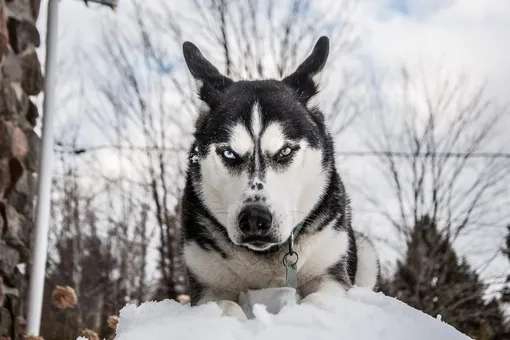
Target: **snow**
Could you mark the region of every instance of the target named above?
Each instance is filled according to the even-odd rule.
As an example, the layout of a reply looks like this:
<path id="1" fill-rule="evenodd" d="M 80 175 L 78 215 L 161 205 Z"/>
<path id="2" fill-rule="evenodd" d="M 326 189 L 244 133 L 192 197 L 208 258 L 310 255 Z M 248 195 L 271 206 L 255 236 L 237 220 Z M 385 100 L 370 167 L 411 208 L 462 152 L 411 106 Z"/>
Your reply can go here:
<path id="1" fill-rule="evenodd" d="M 214 303 L 193 307 L 171 300 L 166 300 L 159 302 L 147 302 L 139 306 L 128 305 L 122 309 L 115 340 L 203 339 L 242 340 L 261 339 L 268 340 L 289 338 L 293 340 L 306 339 L 321 339 L 406 340 L 410 339 L 417 340 L 462 340 L 470 339 L 439 319 L 429 316 L 395 299 L 361 288 L 353 288 L 343 297 L 333 297 L 320 307 L 296 303 L 296 293 L 288 289 L 253 291 L 242 294 L 241 303 L 246 308 L 250 308 L 249 321 L 243 323 L 234 318 L 221 316 L 221 309 Z"/>
<path id="2" fill-rule="evenodd" d="M 278 313 L 284 306 L 296 305 L 299 298 L 295 289 L 288 287 L 284 287 L 280 288 L 271 288 L 260 290 L 252 290 L 245 293 L 241 293 L 239 299 L 239 303 L 243 309 L 248 318 L 252 319 L 255 313 L 256 304 L 262 304 L 269 313 L 274 314 Z"/>

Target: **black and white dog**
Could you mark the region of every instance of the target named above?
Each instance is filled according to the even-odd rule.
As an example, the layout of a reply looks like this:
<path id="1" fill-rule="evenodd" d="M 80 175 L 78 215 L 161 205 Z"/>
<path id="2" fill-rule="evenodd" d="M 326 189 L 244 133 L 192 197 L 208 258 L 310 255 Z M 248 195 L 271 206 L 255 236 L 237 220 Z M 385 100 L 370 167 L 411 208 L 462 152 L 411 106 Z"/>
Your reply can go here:
<path id="1" fill-rule="evenodd" d="M 234 81 L 223 75 L 204 57 L 196 46 L 189 42 L 183 44 L 184 59 L 196 82 L 202 105 L 196 122 L 194 140 L 189 155 L 189 165 L 182 202 L 183 249 L 192 305 L 198 305 L 213 301 L 218 303 L 225 315 L 235 316 L 241 320 L 247 318 L 238 303 L 240 293 L 252 289 L 286 286 L 286 270 L 281 261 L 290 250 L 282 244 L 288 243 L 292 232 L 294 251 L 298 254 L 297 271 L 297 291 L 302 298 L 301 303 L 319 304 L 330 295 L 341 295 L 354 285 L 375 289 L 379 275 L 378 258 L 371 243 L 352 229 L 349 200 L 335 165 L 334 146 L 322 113 L 317 107 L 311 107 L 309 101 L 318 91 L 317 77 L 324 68 L 329 52 L 329 39 L 321 36 L 310 55 L 291 75 L 282 80 Z"/>

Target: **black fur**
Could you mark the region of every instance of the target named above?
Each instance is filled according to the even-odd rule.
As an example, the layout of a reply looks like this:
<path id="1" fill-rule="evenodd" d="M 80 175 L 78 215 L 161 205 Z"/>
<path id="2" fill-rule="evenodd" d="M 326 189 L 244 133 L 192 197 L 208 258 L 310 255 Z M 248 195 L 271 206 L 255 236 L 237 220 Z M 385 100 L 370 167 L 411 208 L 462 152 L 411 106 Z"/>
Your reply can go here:
<path id="1" fill-rule="evenodd" d="M 301 101 L 306 104 L 310 98 L 317 94 L 317 84 L 313 81 L 312 77 L 323 69 L 326 63 L 329 52 L 329 41 L 327 37 L 321 37 L 316 44 L 311 54 L 297 69 L 294 73 L 284 79 L 283 82 L 294 88 L 299 95 Z"/>

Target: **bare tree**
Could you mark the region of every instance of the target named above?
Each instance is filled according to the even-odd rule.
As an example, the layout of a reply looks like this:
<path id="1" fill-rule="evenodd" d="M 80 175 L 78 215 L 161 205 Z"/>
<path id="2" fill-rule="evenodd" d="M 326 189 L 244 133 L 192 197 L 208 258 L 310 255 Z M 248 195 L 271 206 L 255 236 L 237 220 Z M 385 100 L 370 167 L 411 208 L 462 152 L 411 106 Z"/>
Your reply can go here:
<path id="1" fill-rule="evenodd" d="M 144 216 L 146 212 L 146 205 L 135 202 L 129 194 L 131 189 L 127 187 L 121 191 L 111 182 L 92 182 L 87 175 L 88 166 L 83 164 L 94 164 L 94 157 L 77 157 L 57 148 L 59 155 L 53 183 L 52 220 L 45 296 L 43 324 L 43 334 L 64 338 L 75 338 L 83 328 L 93 329 L 106 336 L 113 331 L 107 324 L 107 318 L 112 315 L 116 315 L 126 302 L 140 303 L 148 298 L 147 287 L 149 283 L 147 260 L 149 243 L 144 241 L 150 237 Z M 72 311 L 63 311 L 56 308 L 52 303 L 51 292 L 55 285 L 69 285 L 73 288 L 78 298 L 78 304 Z M 68 123 L 58 137 L 59 145 L 66 144 L 72 151 L 77 149 L 75 142 L 79 135 L 79 129 Z M 108 204 L 104 202 L 118 202 L 119 210 L 114 203 Z"/>
<path id="2" fill-rule="evenodd" d="M 377 192 L 372 191 L 375 182 L 364 182 L 369 185 L 360 188 L 369 204 L 387 220 L 400 237 L 400 241 L 408 242 L 411 231 L 423 216 L 428 216 L 452 242 L 463 240 L 464 255 L 473 249 L 479 251 L 484 248 L 480 241 L 488 235 L 496 236 L 503 231 L 510 215 L 505 207 L 510 201 L 508 182 L 510 178 L 510 158 L 502 153 L 507 142 L 502 126 L 509 113 L 507 106 L 500 106 L 489 95 L 484 85 L 471 87 L 466 76 L 453 77 L 432 71 L 411 73 L 408 69 L 403 68 L 397 82 L 381 85 L 375 82 L 375 104 L 371 119 L 367 120 L 368 132 L 367 142 L 371 154 L 376 156 L 376 167 L 381 173 L 373 178 L 378 183 Z M 490 264 L 484 263 L 477 271 L 481 271 Z M 492 243 L 492 249 L 497 252 L 499 247 Z M 489 260 L 495 257 L 485 254 Z"/>
<path id="3" fill-rule="evenodd" d="M 328 67 L 330 71 L 322 80 L 322 88 L 328 93 L 321 99 L 321 105 L 330 123 L 333 135 L 339 135 L 358 117 L 363 108 L 355 98 L 354 90 L 361 83 L 361 77 L 357 72 L 344 66 L 345 57 L 351 55 L 359 45 L 359 39 L 353 21 L 358 0 L 332 0 L 317 2 L 310 0 L 290 0 L 286 1 L 260 0 L 211 0 L 203 1 L 193 0 L 189 11 L 177 11 L 165 1 L 148 15 L 161 31 L 169 34 L 174 47 L 179 51 L 185 39 L 190 39 L 199 44 L 202 51 L 226 74 L 234 79 L 251 79 L 274 78 L 280 79 L 292 72 L 302 58 L 313 46 L 320 35 L 328 35 L 331 39 L 332 43 Z M 195 16 L 190 16 L 189 12 L 196 12 Z"/>

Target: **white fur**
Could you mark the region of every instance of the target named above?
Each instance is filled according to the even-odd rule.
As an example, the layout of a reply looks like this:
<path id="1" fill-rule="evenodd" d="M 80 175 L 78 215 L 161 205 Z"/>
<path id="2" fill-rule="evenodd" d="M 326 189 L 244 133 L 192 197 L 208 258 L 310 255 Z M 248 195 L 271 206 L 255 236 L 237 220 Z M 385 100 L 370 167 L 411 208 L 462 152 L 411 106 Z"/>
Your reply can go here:
<path id="1" fill-rule="evenodd" d="M 279 124 L 275 123 L 271 123 L 266 127 L 262 136 L 260 140 L 261 148 L 263 152 L 269 152 L 270 154 L 274 154 L 279 151 L 286 141 L 285 137 Z"/>
<path id="2" fill-rule="evenodd" d="M 323 74 L 322 70 L 320 71 L 315 73 L 311 75 L 312 81 L 318 86 L 320 86 L 321 80 L 322 82 Z"/>
<path id="3" fill-rule="evenodd" d="M 324 72 L 323 74 L 322 70 L 312 75 L 312 80 L 318 87 L 319 94 L 312 96 L 307 103 L 307 108 L 312 109 L 316 107 L 319 107 L 322 100 L 320 93 L 321 83 L 323 78 Z"/>
<path id="4" fill-rule="evenodd" d="M 233 301 L 227 300 L 221 300 L 217 302 L 218 305 L 222 310 L 224 316 L 230 316 L 238 319 L 238 320 L 242 322 L 246 322 L 248 320 L 247 317 L 242 308 L 239 304 Z"/>
<path id="5" fill-rule="evenodd" d="M 210 108 L 208 104 L 202 101 L 201 100 L 199 107 L 199 115 L 201 115 L 206 114 L 210 112 Z"/>
<path id="6" fill-rule="evenodd" d="M 361 287 L 369 288 L 372 289 L 376 286 L 378 277 L 379 269 L 379 262 L 377 254 L 375 249 L 372 243 L 366 238 L 356 233 L 357 255 L 357 270 L 355 278 L 355 285 Z"/>
<path id="7" fill-rule="evenodd" d="M 252 108 L 251 126 L 253 133 L 254 141 L 255 145 L 257 145 L 259 141 L 261 132 L 262 130 L 262 115 L 260 106 L 258 102 L 255 102 L 255 103 Z M 257 153 L 255 153 L 255 171 L 257 174 L 260 169 L 260 155 Z M 259 177 L 255 180 L 260 181 Z"/>
<path id="8" fill-rule="evenodd" d="M 291 232 L 310 212 L 324 191 L 327 183 L 326 175 L 322 167 L 322 151 L 312 149 L 305 141 L 300 141 L 300 150 L 296 151 L 293 161 L 289 168 L 284 171 L 267 171 L 264 185 L 267 202 L 271 209 L 275 223 L 278 227 L 276 235 L 280 243 L 289 238 Z M 276 154 L 286 143 L 281 127 L 276 123 L 272 123 L 266 129 L 261 138 L 261 148 L 263 153 Z"/>
<path id="9" fill-rule="evenodd" d="M 251 126 L 252 128 L 253 134 L 256 139 L 258 139 L 262 130 L 262 115 L 260 106 L 258 102 L 255 102 L 255 103 L 252 108 Z"/>
<path id="10" fill-rule="evenodd" d="M 202 80 L 198 79 L 195 79 L 196 86 L 198 91 L 200 91 L 202 89 L 203 85 L 204 84 Z"/>
<path id="11" fill-rule="evenodd" d="M 265 197 L 267 206 L 273 217 L 272 235 L 277 243 L 281 243 L 288 239 L 293 228 L 303 220 L 310 212 L 324 191 L 326 184 L 326 175 L 322 168 L 322 151 L 311 149 L 303 139 L 300 143 L 300 150 L 297 150 L 292 163 L 284 171 L 268 168 L 263 182 L 259 177 L 250 182 L 248 173 L 232 174 L 228 170 L 215 150 L 217 146 L 213 145 L 208 154 L 202 162 L 202 193 L 205 204 L 213 214 L 226 228 L 229 236 L 234 244 L 240 245 L 242 236 L 238 228 L 238 216 L 246 199 L 257 195 Z M 263 157 L 275 155 L 287 142 L 281 128 L 278 123 L 272 123 L 262 132 L 260 112 L 257 102 L 252 109 L 252 117 L 253 131 L 258 131 L 262 134 L 253 138 L 245 127 L 240 124 L 234 126 L 231 131 L 231 137 L 228 146 L 239 155 L 245 156 L 255 152 L 255 146 L 259 138 Z M 263 190 L 252 190 L 252 184 L 256 181 L 263 184 Z M 254 250 L 264 250 L 273 245 L 268 243 L 264 249 L 258 249 L 251 245 L 246 245 Z"/>
<path id="12" fill-rule="evenodd" d="M 226 226 L 230 238 L 235 244 L 239 244 L 239 233 L 237 230 L 237 215 L 241 205 L 243 192 L 247 190 L 248 180 L 248 176 L 245 172 L 236 176 L 232 176 L 222 162 L 215 150 L 211 150 L 201 163 L 202 185 L 201 190 L 203 198 L 205 204 L 211 212 L 222 225 Z"/>
<path id="13" fill-rule="evenodd" d="M 339 282 L 328 280 L 330 281 L 321 282 L 318 287 L 316 291 L 304 297 L 300 302 L 300 304 L 305 304 L 312 305 L 316 307 L 325 307 L 331 296 L 338 297 L 344 297 L 347 291 L 345 287 L 343 287 Z"/>
<path id="14" fill-rule="evenodd" d="M 229 237 L 235 244 L 240 245 L 240 235 L 237 224 L 239 214 L 247 192 L 251 191 L 249 181 L 248 174 L 244 172 L 236 175 L 232 175 L 225 166 L 221 158 L 216 151 L 217 145 L 212 145 L 208 154 L 201 163 L 202 184 L 201 188 L 203 199 L 207 207 L 222 225 L 226 226 Z M 243 156 L 254 151 L 254 142 L 249 133 L 243 125 L 237 124 L 231 129 L 231 137 L 228 146 L 239 155 Z"/>
<path id="15" fill-rule="evenodd" d="M 246 128 L 241 124 L 237 124 L 232 128 L 231 133 L 231 138 L 229 142 L 229 145 L 233 151 L 242 156 L 248 153 L 253 151 L 255 145 L 253 140 Z"/>
<path id="16" fill-rule="evenodd" d="M 238 248 L 233 249 L 227 244 L 219 245 L 231 250 L 227 259 L 223 259 L 218 253 L 205 251 L 192 241 L 184 246 L 184 257 L 189 268 L 197 277 L 198 281 L 205 282 L 211 288 L 201 302 L 225 300 L 237 301 L 240 292 L 245 292 L 250 289 L 258 289 L 285 286 L 285 270 L 281 260 L 288 249 L 283 249 L 270 257 L 260 257 L 249 251 Z M 299 255 L 299 260 L 297 264 L 298 276 L 298 293 L 304 297 L 332 286 L 326 283 L 333 280 L 328 278 L 327 270 L 347 253 L 348 249 L 347 233 L 333 230 L 332 223 L 321 232 L 302 239 L 296 245 L 295 249 Z M 336 284 L 339 289 L 332 291 L 326 289 L 326 291 L 335 294 L 347 289 Z"/>
<path id="17" fill-rule="evenodd" d="M 212 291 L 208 291 L 202 299 L 197 302 L 197 306 L 198 306 L 212 302 L 216 303 L 222 311 L 222 316 L 230 316 L 235 318 L 242 322 L 247 321 L 247 317 L 240 305 L 231 299 L 222 299 L 219 295 L 215 294 Z"/>

